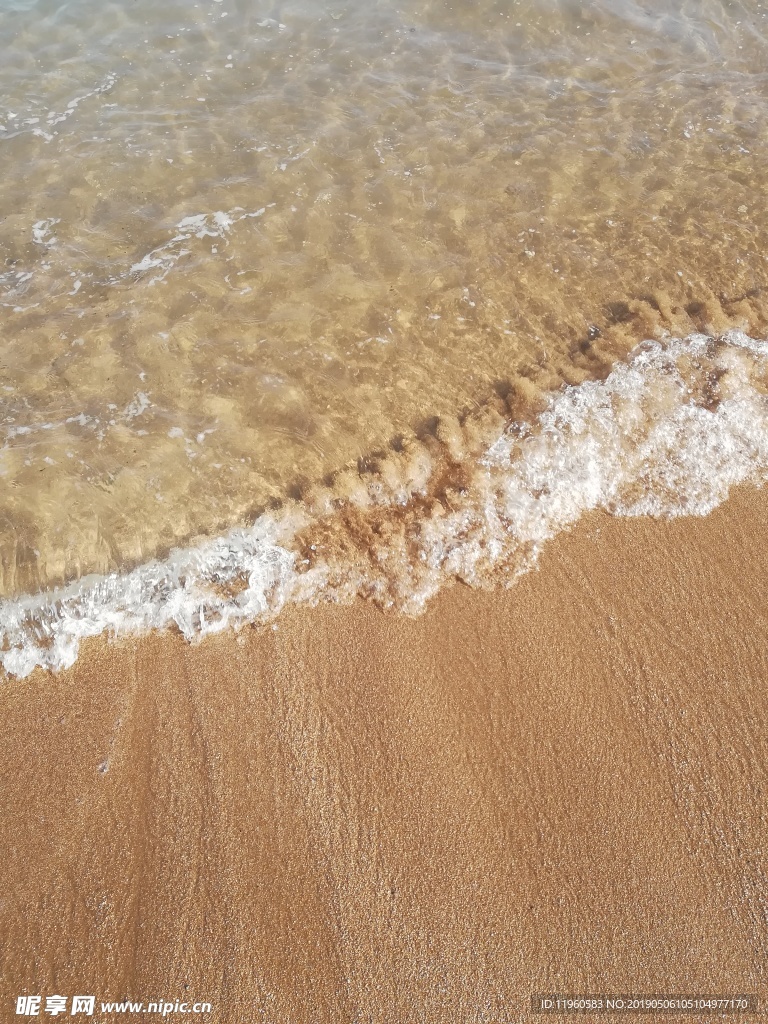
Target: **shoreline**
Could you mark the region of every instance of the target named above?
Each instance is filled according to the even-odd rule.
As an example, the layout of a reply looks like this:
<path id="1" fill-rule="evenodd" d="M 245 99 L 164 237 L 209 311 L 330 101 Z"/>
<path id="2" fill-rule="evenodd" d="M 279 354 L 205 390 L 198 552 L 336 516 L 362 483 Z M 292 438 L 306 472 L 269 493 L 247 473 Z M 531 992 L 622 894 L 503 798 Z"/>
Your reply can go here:
<path id="1" fill-rule="evenodd" d="M 590 514 L 545 546 L 538 566 L 507 591 L 473 591 L 458 584 L 438 594 L 420 619 L 382 613 L 370 605 L 285 608 L 274 625 L 209 637 L 195 646 L 170 633 L 117 641 L 87 640 L 73 669 L 4 682 L 3 812 L 7 825 L 0 842 L 7 878 L 1 913 L 2 1001 L 10 1010 L 17 995 L 92 992 L 98 999 L 200 999 L 214 1004 L 211 1021 L 524 1021 L 532 992 L 754 992 L 766 998 L 766 858 L 763 815 L 768 757 L 768 611 L 764 604 L 768 492 L 742 487 L 707 517 L 659 521 Z"/>
<path id="2" fill-rule="evenodd" d="M 644 343 L 629 362 L 616 365 L 603 383 L 591 382 L 553 394 L 534 423 L 505 420 L 499 409 L 484 407 L 463 418 L 436 418 L 415 438 L 394 438 L 388 448 L 252 520 L 119 573 L 87 575 L 65 587 L 0 601 L 0 663 L 7 672 L 23 678 L 36 666 L 66 669 L 75 661 L 81 640 L 105 633 L 133 636 L 168 627 L 191 639 L 247 623 L 271 621 L 289 604 L 347 603 L 360 595 L 385 608 L 417 613 L 444 586 L 457 578 L 475 587 L 502 583 L 534 566 L 543 543 L 575 524 L 586 512 L 603 509 L 619 515 L 704 515 L 726 499 L 733 486 L 768 482 L 768 438 L 765 391 L 768 386 L 768 344 L 735 331 L 717 338 L 699 335 Z"/>

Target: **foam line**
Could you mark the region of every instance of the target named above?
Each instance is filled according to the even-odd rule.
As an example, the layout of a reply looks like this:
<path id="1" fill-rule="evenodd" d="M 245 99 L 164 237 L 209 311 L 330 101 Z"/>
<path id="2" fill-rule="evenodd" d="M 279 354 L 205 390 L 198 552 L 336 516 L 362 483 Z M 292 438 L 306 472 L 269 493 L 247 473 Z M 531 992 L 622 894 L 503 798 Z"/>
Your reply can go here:
<path id="1" fill-rule="evenodd" d="M 189 639 L 275 617 L 287 602 L 349 601 L 359 595 L 416 615 L 441 586 L 457 578 L 477 587 L 509 582 L 535 565 L 543 544 L 594 508 L 625 516 L 705 515 L 725 499 L 734 484 L 765 482 L 768 471 L 768 343 L 732 331 L 718 338 L 700 335 L 642 343 L 627 361 L 617 364 L 606 379 L 565 388 L 550 396 L 546 409 L 530 424 L 503 420 L 499 413 L 439 422 L 431 435 L 411 440 L 289 503 L 252 524 L 120 574 L 89 576 L 58 590 L 0 601 L 0 660 L 7 673 L 23 678 L 36 667 L 58 670 L 74 664 L 82 638 L 105 633 L 125 634 L 176 627 Z"/>

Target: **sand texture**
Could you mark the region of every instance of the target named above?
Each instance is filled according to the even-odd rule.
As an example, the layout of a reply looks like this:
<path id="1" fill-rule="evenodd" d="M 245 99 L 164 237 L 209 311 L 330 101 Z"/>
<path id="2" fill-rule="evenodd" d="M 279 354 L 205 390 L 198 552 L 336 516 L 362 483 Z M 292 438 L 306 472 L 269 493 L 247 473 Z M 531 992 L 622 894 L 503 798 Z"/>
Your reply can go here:
<path id="1" fill-rule="evenodd" d="M 201 999 L 214 1003 L 209 1019 L 223 1024 L 331 1022 L 514 1022 L 529 1020 L 529 994 L 538 991 L 766 991 L 766 881 L 768 608 L 766 604 L 768 493 L 742 490 L 707 518 L 660 522 L 592 516 L 548 546 L 539 568 L 510 591 L 484 593 L 457 586 L 441 595 L 420 620 L 381 612 L 367 605 L 288 610 L 273 629 L 249 629 L 191 646 L 171 634 L 117 643 L 92 641 L 71 671 L 2 684 L 1 857 L 4 885 L 0 901 L 1 1019 L 11 1021 L 17 994 L 94 993 L 98 999 Z M 132 1019 L 98 1013 L 92 1020 Z"/>

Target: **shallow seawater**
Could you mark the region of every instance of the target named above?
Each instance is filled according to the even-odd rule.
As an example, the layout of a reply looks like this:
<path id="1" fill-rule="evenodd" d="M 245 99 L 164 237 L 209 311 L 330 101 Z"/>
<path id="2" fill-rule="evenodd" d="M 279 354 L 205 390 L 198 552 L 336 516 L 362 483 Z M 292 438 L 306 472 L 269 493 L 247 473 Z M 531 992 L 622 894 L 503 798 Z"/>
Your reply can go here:
<path id="1" fill-rule="evenodd" d="M 470 416 L 490 402 L 503 402 L 510 418 L 530 422 L 562 388 L 604 379 L 643 337 L 743 327 L 759 333 L 766 325 L 768 26 L 762 4 L 719 0 L 463 2 L 186 0 L 172 3 L 0 0 L 0 557 L 0 595 L 32 593 L 94 574 L 133 569 L 179 545 L 251 525 L 265 509 L 306 498 L 323 481 L 331 503 L 355 490 L 347 478 L 334 498 L 335 474 L 435 429 L 441 419 Z"/>

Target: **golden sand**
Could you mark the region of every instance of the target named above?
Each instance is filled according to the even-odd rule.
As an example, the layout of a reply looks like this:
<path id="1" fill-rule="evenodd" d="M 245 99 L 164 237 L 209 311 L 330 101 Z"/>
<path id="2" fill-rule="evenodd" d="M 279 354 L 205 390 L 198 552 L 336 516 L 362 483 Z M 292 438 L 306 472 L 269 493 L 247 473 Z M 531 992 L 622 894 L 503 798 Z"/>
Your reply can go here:
<path id="1" fill-rule="evenodd" d="M 0 855 L 4 878 L 0 928 L 2 1020 L 11 1020 L 17 994 L 93 993 L 97 999 L 96 1021 L 130 1018 L 98 1013 L 99 1000 L 207 999 L 215 1022 L 508 1022 L 529 1020 L 529 996 L 536 991 L 766 992 L 766 814 L 768 612 L 763 596 L 767 565 L 768 493 L 742 490 L 707 518 L 660 522 L 592 516 L 548 546 L 538 569 L 508 592 L 480 593 L 458 586 L 440 596 L 420 620 L 385 614 L 367 605 L 287 610 L 274 628 L 223 635 L 194 647 L 169 634 L 128 642 L 87 644 L 73 670 L 4 683 Z"/>

